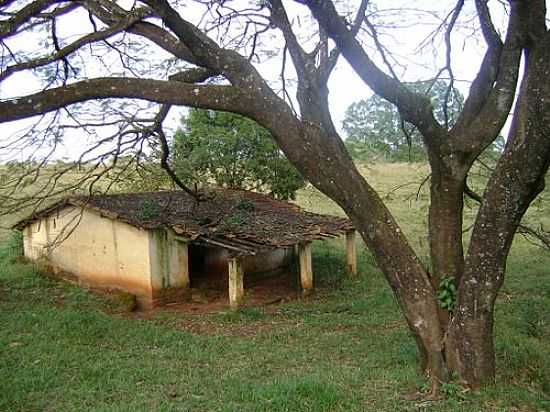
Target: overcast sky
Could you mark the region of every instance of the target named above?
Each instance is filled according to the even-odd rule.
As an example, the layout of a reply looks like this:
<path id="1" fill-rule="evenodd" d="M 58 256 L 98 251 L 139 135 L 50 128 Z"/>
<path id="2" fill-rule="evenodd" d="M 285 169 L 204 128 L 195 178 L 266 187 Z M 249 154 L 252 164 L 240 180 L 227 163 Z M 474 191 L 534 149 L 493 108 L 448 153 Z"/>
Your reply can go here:
<path id="1" fill-rule="evenodd" d="M 409 8 L 402 13 L 402 19 L 393 22 L 394 27 L 385 34 L 381 28 L 381 39 L 387 47 L 391 49 L 400 62 L 401 66 L 395 66 L 396 72 L 406 81 L 411 81 L 431 78 L 443 64 L 444 49 L 441 38 L 428 47 L 422 48 L 417 47 L 437 26 L 438 21 L 426 13 L 411 10 L 413 8 L 431 10 L 443 15 L 452 8 L 454 2 L 423 0 L 412 1 L 394 0 L 390 3 L 382 1 L 378 4 L 391 4 L 392 9 Z M 463 94 L 467 95 L 470 80 L 475 76 L 485 47 L 480 37 L 472 36 L 473 29 L 477 24 L 473 18 L 470 22 L 465 19 L 463 28 L 453 33 L 453 69 L 457 81 L 456 85 Z M 349 66 L 342 57 L 330 80 L 330 106 L 336 126 L 340 128 L 346 109 L 351 103 L 369 97 L 372 93 Z M 29 74 L 14 75 L 0 86 L 0 98 L 4 99 L 24 95 L 40 89 L 40 83 Z M 91 26 L 86 15 L 68 17 L 65 24 L 57 26 L 62 30 L 60 37 L 71 37 L 89 30 Z M 268 80 L 276 81 L 279 75 L 281 66 L 280 59 L 273 59 L 257 67 Z M 18 39 L 11 43 L 12 47 L 39 50 L 41 46 L 40 39 L 35 33 Z M 497 1 L 492 1 L 494 21 L 502 28 L 505 20 L 504 9 Z M 308 10 L 290 1 L 289 15 L 296 21 L 302 21 L 297 18 Z M 27 121 L 2 125 L 2 135 L 6 136 L 21 128 Z M 178 108 L 172 111 L 169 121 L 170 126 L 175 127 L 186 109 Z M 89 65 L 86 70 L 88 76 L 101 75 L 100 69 Z M 186 8 L 185 17 L 189 18 L 196 10 L 196 6 Z M 465 17 L 472 13 L 471 2 L 467 2 L 464 13 Z M 70 155 L 76 149 L 73 144 L 60 157 Z M 281 47 L 281 43 L 273 43 L 273 49 Z M 292 78 L 292 70 L 287 70 L 287 77 Z"/>

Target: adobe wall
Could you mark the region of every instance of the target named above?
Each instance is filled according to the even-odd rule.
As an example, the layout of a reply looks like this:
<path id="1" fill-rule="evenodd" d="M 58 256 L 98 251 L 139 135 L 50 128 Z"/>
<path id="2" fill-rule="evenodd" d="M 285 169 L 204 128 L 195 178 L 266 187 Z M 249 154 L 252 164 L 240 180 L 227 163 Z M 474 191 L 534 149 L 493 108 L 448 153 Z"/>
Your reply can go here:
<path id="1" fill-rule="evenodd" d="M 24 254 L 30 259 L 44 262 L 56 272 L 72 275 L 78 282 L 87 286 L 124 290 L 136 295 L 141 299 L 150 299 L 152 288 L 151 281 L 149 251 L 150 245 L 148 232 L 118 221 L 102 217 L 98 213 L 88 210 L 83 210 L 73 207 L 68 207 L 29 225 L 23 230 Z M 63 240 L 56 244 L 56 240 Z"/>
<path id="2" fill-rule="evenodd" d="M 190 283 L 189 266 L 190 253 L 187 244 L 175 239 L 175 234 L 168 230 L 142 230 L 122 222 L 103 217 L 98 212 L 72 207 L 68 207 L 29 225 L 23 231 L 24 254 L 27 258 L 44 263 L 56 273 L 86 286 L 121 290 L 137 295 L 140 306 L 145 308 L 183 300 L 188 296 Z M 243 258 L 243 266 L 245 277 L 260 273 L 272 271 L 288 265 L 294 256 L 293 248 L 277 250 Z M 211 280 L 222 288 L 228 288 L 228 264 L 229 254 L 226 250 L 218 248 L 203 248 L 204 256 L 204 271 Z"/>

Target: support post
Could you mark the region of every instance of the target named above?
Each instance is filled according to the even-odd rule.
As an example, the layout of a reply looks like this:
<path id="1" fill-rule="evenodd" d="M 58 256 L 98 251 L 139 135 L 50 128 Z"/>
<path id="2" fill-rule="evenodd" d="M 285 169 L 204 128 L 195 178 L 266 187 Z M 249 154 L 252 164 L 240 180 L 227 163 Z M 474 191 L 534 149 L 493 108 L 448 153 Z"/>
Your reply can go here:
<path id="1" fill-rule="evenodd" d="M 357 263 L 356 244 L 355 239 L 356 231 L 352 230 L 346 232 L 346 249 L 347 269 L 348 273 L 354 277 L 357 273 Z"/>
<path id="2" fill-rule="evenodd" d="M 244 295 L 243 277 L 243 268 L 241 259 L 236 257 L 237 258 L 231 258 L 228 260 L 229 284 L 229 300 L 231 308 L 235 309 L 239 307 L 242 303 Z"/>
<path id="3" fill-rule="evenodd" d="M 174 235 L 171 230 L 158 229 L 150 232 L 149 237 L 150 268 L 151 284 L 151 296 L 150 301 L 147 305 L 154 306 L 158 306 L 170 303 L 183 302 L 189 297 L 189 271 L 188 248 L 187 243 L 176 240 Z"/>
<path id="4" fill-rule="evenodd" d="M 188 243 L 180 240 L 169 232 L 170 262 L 170 283 L 171 287 L 182 288 L 188 288 L 190 282 L 189 271 Z"/>
<path id="5" fill-rule="evenodd" d="M 300 274 L 300 280 L 302 289 L 302 293 L 305 295 L 312 293 L 313 289 L 313 274 L 312 270 L 311 247 L 311 242 L 305 242 L 298 245 L 299 258 Z"/>

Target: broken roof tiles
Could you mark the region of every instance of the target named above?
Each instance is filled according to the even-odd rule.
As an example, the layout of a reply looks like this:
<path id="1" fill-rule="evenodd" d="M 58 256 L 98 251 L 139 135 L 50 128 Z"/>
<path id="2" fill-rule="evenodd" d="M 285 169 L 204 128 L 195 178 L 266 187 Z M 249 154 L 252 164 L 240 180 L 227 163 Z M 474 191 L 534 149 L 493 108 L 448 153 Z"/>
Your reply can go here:
<path id="1" fill-rule="evenodd" d="M 290 247 L 300 242 L 337 236 L 354 229 L 352 223 L 346 218 L 317 214 L 304 211 L 296 205 L 275 199 L 267 195 L 248 191 L 216 188 L 207 190 L 200 201 L 183 191 L 167 191 L 68 197 L 50 206 L 17 223 L 14 228 L 21 229 L 36 220 L 69 206 L 79 207 L 93 210 L 106 217 L 118 220 L 142 229 L 172 228 L 176 234 L 191 241 L 209 246 L 216 246 L 228 249 L 237 254 L 255 254 L 262 250 L 286 247 Z"/>

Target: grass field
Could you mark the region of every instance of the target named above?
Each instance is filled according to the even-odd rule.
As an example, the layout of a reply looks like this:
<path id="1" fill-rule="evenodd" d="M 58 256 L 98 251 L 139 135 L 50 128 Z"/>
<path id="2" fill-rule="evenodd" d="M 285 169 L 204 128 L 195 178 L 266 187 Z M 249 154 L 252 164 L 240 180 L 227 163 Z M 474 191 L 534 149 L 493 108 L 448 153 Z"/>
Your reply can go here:
<path id="1" fill-rule="evenodd" d="M 315 244 L 313 261 L 317 292 L 312 298 L 263 307 L 203 315 L 195 315 L 165 310 L 149 314 L 119 313 L 111 301 L 67 284 L 38 276 L 34 266 L 15 260 L 9 242 L 5 242 L 0 252 L 0 411 L 423 411 L 550 411 L 550 254 L 518 238 L 510 256 L 506 280 L 496 309 L 497 384 L 478 393 L 464 393 L 454 384 L 445 385 L 446 400 L 427 405 L 406 399 L 424 384 L 417 371 L 415 345 L 407 330 L 390 291 L 368 252 L 360 247 L 358 278 L 351 280 L 342 270 L 344 259 L 342 241 Z M 422 189 L 416 202 L 418 184 L 428 172 L 423 165 L 385 165 L 366 168 L 365 173 L 383 195 L 419 253 L 426 254 L 426 234 L 427 188 Z M 338 208 L 312 188 L 300 192 L 298 202 L 308 210 L 341 213 Z M 531 213 L 533 219 L 548 219 L 548 210 L 541 204 Z M 466 209 L 467 220 L 472 218 L 475 209 Z"/>

